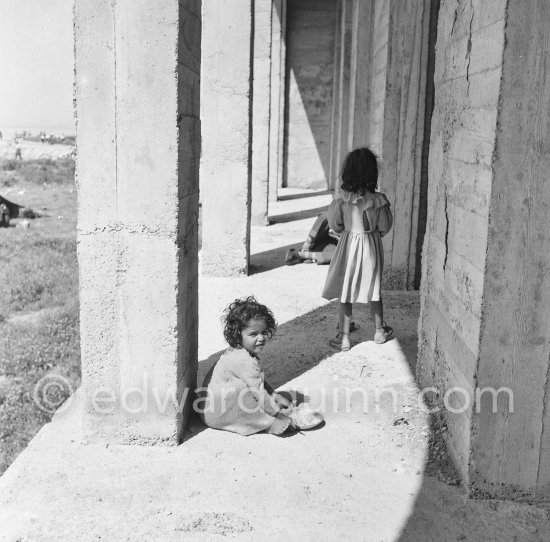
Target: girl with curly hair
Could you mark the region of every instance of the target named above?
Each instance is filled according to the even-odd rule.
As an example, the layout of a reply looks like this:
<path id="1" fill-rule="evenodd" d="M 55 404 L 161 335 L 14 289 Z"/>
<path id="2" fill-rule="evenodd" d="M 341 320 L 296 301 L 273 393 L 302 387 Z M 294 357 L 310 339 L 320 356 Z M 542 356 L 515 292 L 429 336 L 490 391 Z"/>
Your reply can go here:
<path id="1" fill-rule="evenodd" d="M 392 215 L 389 202 L 384 194 L 377 191 L 378 183 L 378 164 L 375 154 L 369 149 L 365 147 L 353 150 L 347 155 L 343 165 L 341 191 L 329 206 L 328 213 L 329 226 L 337 233 L 341 233 L 336 250 L 332 258 L 322 296 L 328 300 L 339 299 L 339 312 L 338 335 L 329 341 L 329 346 L 346 351 L 350 349 L 349 334 L 353 303 L 369 303 L 375 326 L 374 342 L 381 345 L 393 337 L 393 329 L 384 323 L 381 293 L 381 281 L 384 264 L 382 238 L 392 227 Z"/>
<path id="2" fill-rule="evenodd" d="M 259 355 L 267 342 L 275 333 L 276 323 L 272 312 L 264 305 L 259 303 L 251 296 L 244 299 L 237 299 L 227 307 L 224 313 L 224 336 L 229 346 L 206 376 L 203 389 L 206 388 L 206 400 L 200 416 L 209 427 L 230 431 L 243 435 L 249 435 L 263 431 L 279 435 L 296 426 L 289 416 L 292 406 L 286 398 L 275 392 L 264 379 Z"/>

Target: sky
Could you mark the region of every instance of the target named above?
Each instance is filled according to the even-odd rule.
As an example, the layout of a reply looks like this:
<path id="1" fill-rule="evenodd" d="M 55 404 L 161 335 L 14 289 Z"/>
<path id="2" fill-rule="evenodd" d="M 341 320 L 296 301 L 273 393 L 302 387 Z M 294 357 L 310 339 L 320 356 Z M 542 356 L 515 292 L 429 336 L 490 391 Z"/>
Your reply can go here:
<path id="1" fill-rule="evenodd" d="M 39 129 L 63 131 L 68 134 L 74 131 L 72 96 L 73 88 L 73 33 L 72 18 L 73 0 L 0 0 L 0 130 L 8 131 L 12 129 Z"/>

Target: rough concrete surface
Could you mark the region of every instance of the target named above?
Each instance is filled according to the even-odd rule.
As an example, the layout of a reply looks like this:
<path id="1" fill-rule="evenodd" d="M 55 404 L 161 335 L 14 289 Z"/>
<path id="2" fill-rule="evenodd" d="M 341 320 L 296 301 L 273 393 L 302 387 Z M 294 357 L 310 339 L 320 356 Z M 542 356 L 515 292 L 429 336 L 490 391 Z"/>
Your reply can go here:
<path id="1" fill-rule="evenodd" d="M 251 127 L 249 121 L 251 110 L 250 96 L 252 71 L 251 57 L 252 3 L 237 0 L 212 0 L 202 3 L 203 24 L 202 35 L 201 91 L 201 196 L 203 216 L 203 246 L 202 273 L 211 276 L 237 276 L 248 272 L 249 224 L 251 185 L 251 168 L 250 153 Z"/>
<path id="2" fill-rule="evenodd" d="M 456 386 L 472 391 L 477 385 L 479 351 L 485 276 L 491 272 L 486 265 L 490 194 L 495 180 L 493 163 L 501 85 L 506 3 L 502 0 L 487 2 L 442 1 L 439 13 L 434 80 L 435 93 L 430 142 L 427 226 L 422 259 L 422 306 L 421 311 L 419 379 L 427 386 L 433 384 L 443 391 Z M 466 478 L 471 465 L 472 409 L 449 420 L 450 449 Z"/>
<path id="3" fill-rule="evenodd" d="M 331 176 L 329 170 L 331 118 L 331 111 L 333 96 L 333 56 L 336 3 L 330 0 L 300 0 L 287 3 L 288 11 L 286 35 L 286 46 L 287 110 L 285 122 L 286 136 L 285 144 L 286 168 L 285 183 L 290 187 L 326 188 Z"/>
<path id="4" fill-rule="evenodd" d="M 257 272 L 247 278 L 200 278 L 199 366 L 201 376 L 224 348 L 219 313 L 234 297 L 254 294 L 274 311 L 279 323 L 279 331 L 262 356 L 267 377 L 274 385 L 306 394 L 314 407 L 326 390 L 325 427 L 283 438 L 262 434 L 246 437 L 208 429 L 193 418 L 186 440 L 178 447 L 109 446 L 82 441 L 78 393 L 70 407 L 47 424 L 0 480 L 0 541 L 109 540 L 260 540 L 281 536 L 298 540 L 417 541 L 541 541 L 550 539 L 550 527 L 546 510 L 525 504 L 468 500 L 461 489 L 438 480 L 448 469 L 428 416 L 418 405 L 413 373 L 416 360 L 417 292 L 385 292 L 386 318 L 394 327 L 398 338 L 382 346 L 374 345 L 366 305 L 357 306 L 354 317 L 361 329 L 352 335 L 353 349 L 347 353 L 333 352 L 325 341 L 334 334 L 336 308 L 319 297 L 328 267 L 312 265 L 281 266 L 285 247 L 301 243 L 313 221 L 302 208 L 318 209 L 329 201 L 326 195 L 278 202 L 273 216 L 279 222 L 267 228 L 252 229 L 252 262 Z M 345 389 L 353 390 L 348 408 Z M 367 412 L 361 406 L 365 391 Z M 392 408 L 391 390 L 397 397 Z"/>
<path id="5" fill-rule="evenodd" d="M 199 43 L 200 13 L 173 0 L 154 7 L 149 1 L 115 2 L 102 1 L 94 3 L 77 2 L 75 9 L 75 63 L 77 75 L 75 86 L 78 148 L 76 179 L 78 190 L 78 250 L 80 279 L 80 310 L 84 409 L 89 413 L 89 437 L 109 437 L 118 442 L 141 440 L 176 440 L 184 421 L 173 412 L 148 412 L 155 421 L 147 423 L 120 410 L 113 413 L 111 431 L 103 416 L 95 420 L 94 398 L 101 387 L 115 395 L 140 384 L 142 375 L 146 371 L 159 390 L 172 390 L 180 383 L 187 367 L 196 365 L 195 349 L 187 349 L 197 331 L 192 318 L 183 326 L 181 320 L 197 311 L 193 292 L 197 282 L 196 218 L 198 203 L 198 170 L 196 160 L 199 154 L 198 122 L 199 110 L 198 95 L 193 84 L 198 78 L 199 51 L 193 44 Z M 175 22 L 180 15 L 185 18 L 185 30 L 181 32 Z M 186 343 L 174 331 L 179 325 L 187 334 Z M 184 306 L 187 314 L 178 314 L 178 307 Z"/>

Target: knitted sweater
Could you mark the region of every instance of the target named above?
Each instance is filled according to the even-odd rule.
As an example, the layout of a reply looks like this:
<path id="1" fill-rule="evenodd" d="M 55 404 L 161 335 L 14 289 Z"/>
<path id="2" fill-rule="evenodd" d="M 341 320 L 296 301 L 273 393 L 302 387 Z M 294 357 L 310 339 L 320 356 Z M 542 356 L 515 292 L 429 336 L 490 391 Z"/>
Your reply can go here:
<path id="1" fill-rule="evenodd" d="M 281 434 L 286 430 L 290 422 L 290 418 L 282 414 L 279 407 L 271 395 L 266 391 L 266 387 L 260 361 L 243 348 L 228 348 L 209 372 L 206 377 L 203 386 L 207 391 L 204 403 L 200 413 L 203 420 L 209 427 L 235 432 L 244 435 L 248 435 L 263 431 L 275 434 Z"/>

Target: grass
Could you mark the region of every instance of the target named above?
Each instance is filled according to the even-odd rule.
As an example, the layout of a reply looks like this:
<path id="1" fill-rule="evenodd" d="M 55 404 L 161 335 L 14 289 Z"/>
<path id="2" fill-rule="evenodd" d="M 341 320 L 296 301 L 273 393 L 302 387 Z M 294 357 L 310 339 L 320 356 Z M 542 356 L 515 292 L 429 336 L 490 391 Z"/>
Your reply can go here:
<path id="1" fill-rule="evenodd" d="M 66 159 L 62 160 L 5 161 L 0 164 L 0 194 L 10 200 L 38 211 L 26 213 L 31 229 L 13 227 L 0 229 L 0 268 L 2 275 L 0 282 L 0 475 L 5 470 L 41 427 L 51 419 L 51 412 L 42 410 L 35 399 L 45 393 L 37 385 L 45 375 L 61 375 L 68 382 L 68 389 L 50 389 L 48 398 L 52 404 L 58 404 L 80 383 L 80 363 L 78 313 L 78 269 L 76 255 L 76 191 L 74 185 L 74 161 Z"/>
<path id="2" fill-rule="evenodd" d="M 47 159 L 20 161 L 22 160 L 4 160 L 0 166 L 0 187 L 5 186 L 12 186 L 17 183 L 30 183 L 31 185 L 48 184 L 65 184 L 69 181 L 74 183 L 74 173 L 75 165 L 73 159 L 67 158 L 57 160 Z"/>

